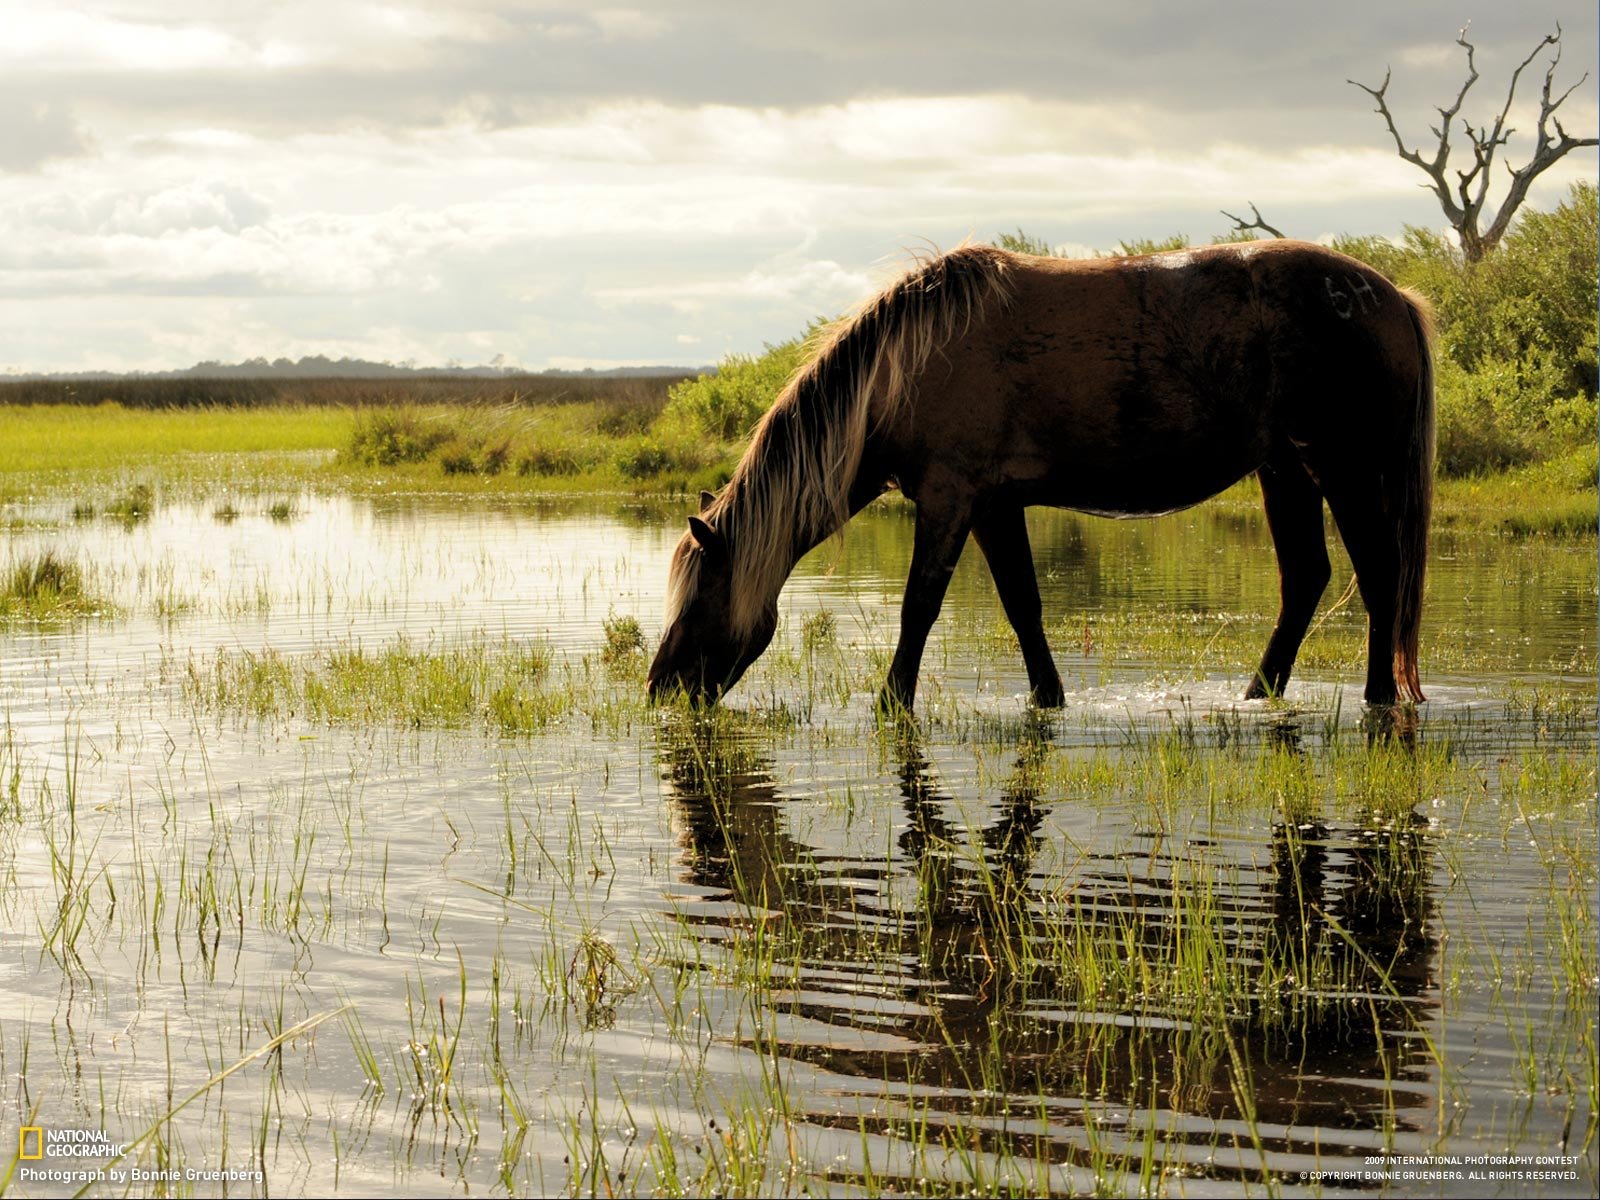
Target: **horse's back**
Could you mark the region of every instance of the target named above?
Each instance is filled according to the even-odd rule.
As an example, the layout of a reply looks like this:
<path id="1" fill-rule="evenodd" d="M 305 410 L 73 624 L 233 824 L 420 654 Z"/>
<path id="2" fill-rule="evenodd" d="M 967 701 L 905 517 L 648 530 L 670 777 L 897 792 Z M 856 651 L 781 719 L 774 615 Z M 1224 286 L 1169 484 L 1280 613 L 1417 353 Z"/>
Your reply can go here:
<path id="1" fill-rule="evenodd" d="M 1274 240 L 1115 259 L 1075 260 L 1014 257 L 1008 274 L 1011 302 L 973 325 L 922 380 L 908 437 L 913 459 L 1017 490 L 1029 502 L 1126 513 L 1154 512 L 1196 503 L 1256 469 L 1272 455 L 1276 444 L 1312 434 L 1308 427 L 1336 419 L 1340 402 L 1358 407 L 1412 342 L 1406 300 L 1381 275 L 1350 258 L 1314 244 Z"/>

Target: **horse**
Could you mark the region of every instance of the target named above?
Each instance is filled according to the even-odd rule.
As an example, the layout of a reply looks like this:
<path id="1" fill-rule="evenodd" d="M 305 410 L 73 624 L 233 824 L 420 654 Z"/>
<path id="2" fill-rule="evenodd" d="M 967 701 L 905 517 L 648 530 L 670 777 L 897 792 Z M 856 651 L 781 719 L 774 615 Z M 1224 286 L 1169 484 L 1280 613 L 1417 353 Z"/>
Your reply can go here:
<path id="1" fill-rule="evenodd" d="M 755 428 L 747 449 L 721 494 L 704 493 L 670 559 L 665 630 L 646 680 L 652 699 L 681 688 L 695 702 L 715 701 L 734 685 L 774 636 L 779 592 L 798 560 L 884 491 L 896 487 L 915 504 L 914 543 L 896 647 L 880 702 L 911 709 L 926 641 L 969 533 L 987 560 L 1005 613 L 1017 633 L 1035 705 L 1062 705 L 1064 690 L 1046 639 L 1024 510 L 1041 504 L 1114 517 L 1153 517 L 1197 504 L 1254 472 L 1279 565 L 1281 609 L 1245 698 L 1281 697 L 1330 573 L 1322 513 L 1325 500 L 1351 560 L 1368 619 L 1365 701 L 1378 707 L 1422 701 L 1418 656 L 1434 464 L 1432 318 L 1426 302 L 1356 260 L 1314 243 L 1263 240 L 1134 257 L 1075 259 L 1032 257 L 974 243 L 925 260 L 831 329 Z"/>

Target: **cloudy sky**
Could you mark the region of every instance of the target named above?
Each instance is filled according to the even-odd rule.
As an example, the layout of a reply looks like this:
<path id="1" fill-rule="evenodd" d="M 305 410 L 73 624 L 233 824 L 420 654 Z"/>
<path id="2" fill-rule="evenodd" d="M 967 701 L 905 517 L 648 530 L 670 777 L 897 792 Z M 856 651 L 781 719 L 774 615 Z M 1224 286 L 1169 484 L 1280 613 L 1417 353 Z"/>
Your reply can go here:
<path id="1" fill-rule="evenodd" d="M 814 0 L 804 5 L 677 0 L 655 7 L 477 3 L 214 0 L 0 0 L 0 358 L 0 371 L 173 368 L 203 360 L 323 354 L 426 363 L 503 361 L 531 367 L 708 362 L 794 335 L 815 315 L 839 313 L 896 273 L 907 250 L 1018 229 L 1076 249 L 1180 232 L 1206 242 L 1253 200 L 1272 223 L 1307 239 L 1441 222 L 1417 170 L 1398 160 L 1369 99 L 1344 80 L 1378 82 L 1392 65 L 1391 108 L 1414 143 L 1465 75 L 1454 32 L 1470 18 L 1482 77 L 1464 111 L 1487 120 L 1502 101 L 1507 73 L 1559 19 L 1566 35 L 1558 83 L 1590 74 L 1561 111 L 1572 133 L 1596 131 L 1596 12 L 1592 0 L 1535 3 L 1347 0 L 1327 6 L 1288 2 L 892 3 Z M 1597 165 L 1588 151 L 1571 154 L 1543 178 L 1533 202 L 1546 208 Z M 1531 130 L 1543 60 L 1527 75 L 1511 123 Z M 1519 135 L 1509 149 L 1519 164 L 1530 140 Z"/>

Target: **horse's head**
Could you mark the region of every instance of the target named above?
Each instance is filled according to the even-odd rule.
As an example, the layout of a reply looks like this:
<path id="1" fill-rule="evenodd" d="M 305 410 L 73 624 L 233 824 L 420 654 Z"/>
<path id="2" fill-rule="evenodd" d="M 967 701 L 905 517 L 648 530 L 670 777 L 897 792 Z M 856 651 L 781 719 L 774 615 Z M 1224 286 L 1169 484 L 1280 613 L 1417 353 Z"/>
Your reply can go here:
<path id="1" fill-rule="evenodd" d="M 696 703 L 714 702 L 735 683 L 771 641 L 778 617 L 775 604 L 763 608 L 749 629 L 736 629 L 732 617 L 734 587 L 733 560 L 726 538 L 702 517 L 690 516 L 688 529 L 674 550 L 669 577 L 669 619 L 662 641 L 648 672 L 647 689 L 653 700 L 681 689 Z"/>

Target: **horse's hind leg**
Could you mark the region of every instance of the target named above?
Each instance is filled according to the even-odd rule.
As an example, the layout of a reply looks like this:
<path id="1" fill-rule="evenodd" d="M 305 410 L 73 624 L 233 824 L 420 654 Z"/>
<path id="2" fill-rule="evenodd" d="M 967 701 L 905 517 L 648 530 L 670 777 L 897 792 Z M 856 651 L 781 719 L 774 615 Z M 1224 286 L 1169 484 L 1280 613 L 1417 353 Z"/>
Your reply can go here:
<path id="1" fill-rule="evenodd" d="M 1398 696 L 1394 670 L 1394 639 L 1397 587 L 1400 569 L 1399 550 L 1392 517 L 1385 511 L 1376 479 L 1368 479 L 1363 486 L 1328 488 L 1328 503 L 1355 571 L 1359 590 L 1368 614 L 1368 666 L 1364 697 L 1369 704 L 1394 705 Z"/>
<path id="2" fill-rule="evenodd" d="M 1005 612 L 1018 637 L 1028 673 L 1033 701 L 1041 707 L 1058 707 L 1064 702 L 1064 690 L 1042 626 L 1042 607 L 1023 510 L 1020 505 L 998 505 L 987 510 L 973 525 L 973 533 L 986 559 Z"/>
<path id="3" fill-rule="evenodd" d="M 1258 473 L 1269 526 L 1278 559 L 1280 578 L 1280 614 L 1255 676 L 1246 692 L 1246 699 L 1282 695 L 1314 612 L 1331 575 L 1324 535 L 1321 492 L 1302 465 L 1292 457 L 1263 466 Z"/>
<path id="4" fill-rule="evenodd" d="M 954 490 L 938 491 L 931 489 L 933 495 L 917 502 L 912 560 L 902 607 L 900 636 L 880 703 L 886 707 L 899 706 L 909 710 L 914 701 L 920 664 L 930 629 L 938 616 L 947 587 L 972 526 L 972 508 L 970 497 L 958 497 Z"/>

